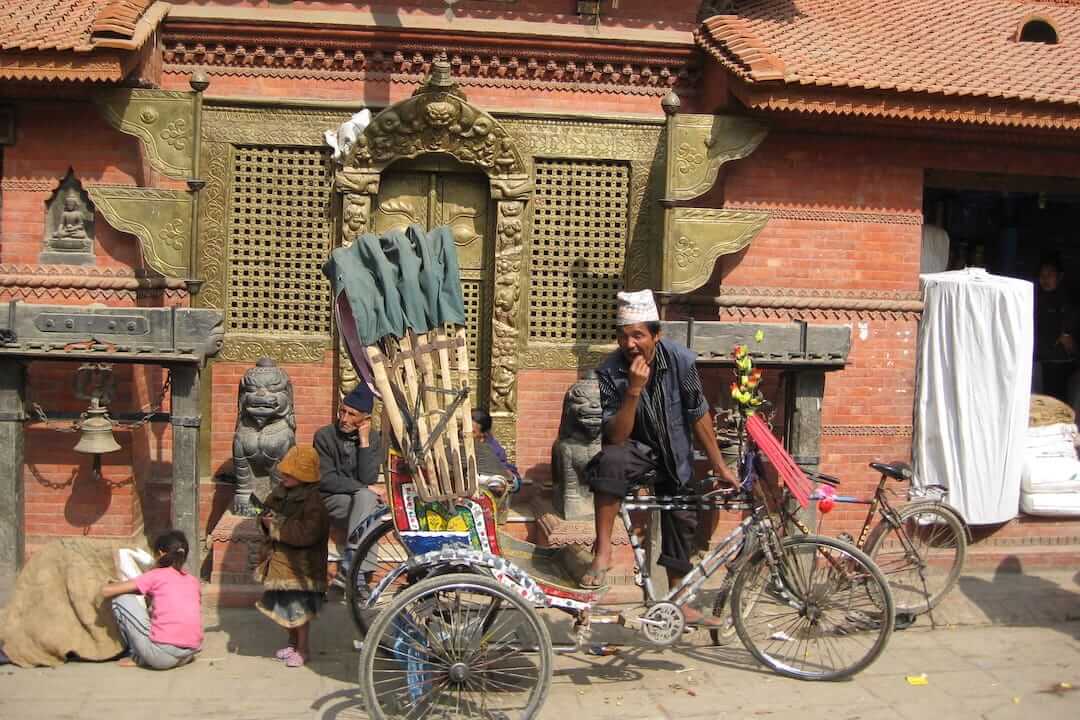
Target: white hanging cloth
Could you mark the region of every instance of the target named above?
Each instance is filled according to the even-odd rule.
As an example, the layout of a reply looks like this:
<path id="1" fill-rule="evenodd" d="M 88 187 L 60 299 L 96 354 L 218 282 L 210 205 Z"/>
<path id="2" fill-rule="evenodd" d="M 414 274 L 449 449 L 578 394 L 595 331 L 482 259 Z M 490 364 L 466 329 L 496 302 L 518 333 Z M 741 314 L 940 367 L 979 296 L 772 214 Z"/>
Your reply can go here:
<path id="1" fill-rule="evenodd" d="M 921 277 L 925 305 L 920 326 L 913 452 L 918 489 L 939 484 L 947 489 L 947 500 L 972 525 L 1002 523 L 1018 515 L 1029 408 L 1033 343 L 1033 287 L 1030 282 L 991 275 L 979 268 L 925 275 Z"/>

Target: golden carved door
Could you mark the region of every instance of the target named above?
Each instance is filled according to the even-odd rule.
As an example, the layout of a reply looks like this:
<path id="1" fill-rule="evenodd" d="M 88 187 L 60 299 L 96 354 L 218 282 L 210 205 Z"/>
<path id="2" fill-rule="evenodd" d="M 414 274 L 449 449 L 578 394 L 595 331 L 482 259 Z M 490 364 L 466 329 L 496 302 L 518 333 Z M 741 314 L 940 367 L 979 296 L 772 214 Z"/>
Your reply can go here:
<path id="1" fill-rule="evenodd" d="M 472 402 L 474 407 L 486 407 L 489 399 L 491 320 L 490 298 L 494 263 L 493 235 L 491 231 L 490 192 L 487 177 L 450 160 L 399 162 L 381 174 L 378 197 L 372 216 L 373 231 L 377 233 L 403 228 L 415 223 L 429 229 L 443 224 L 451 227 L 458 255 L 466 314 L 472 376 L 470 384 L 473 389 Z"/>

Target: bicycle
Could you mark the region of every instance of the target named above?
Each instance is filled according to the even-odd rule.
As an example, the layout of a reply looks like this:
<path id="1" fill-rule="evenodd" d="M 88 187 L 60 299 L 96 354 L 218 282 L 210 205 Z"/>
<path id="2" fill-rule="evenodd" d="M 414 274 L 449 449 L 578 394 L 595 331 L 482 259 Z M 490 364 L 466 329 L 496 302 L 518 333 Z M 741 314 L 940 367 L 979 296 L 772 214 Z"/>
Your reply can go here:
<path id="1" fill-rule="evenodd" d="M 804 680 L 840 680 L 863 670 L 882 653 L 893 630 L 894 606 L 886 578 L 865 554 L 845 541 L 810 535 L 783 536 L 767 493 L 761 491 L 756 462 L 745 462 L 737 490 L 668 496 L 627 494 L 620 511 L 641 575 L 643 603 L 632 611 L 602 608 L 590 591 L 565 592 L 499 556 L 453 544 L 414 557 L 381 580 L 371 599 L 407 577 L 414 583 L 396 595 L 369 627 L 360 657 L 360 683 L 373 719 L 444 713 L 449 716 L 533 717 L 544 702 L 551 679 L 553 651 L 573 652 L 587 642 L 594 624 L 619 624 L 636 629 L 655 647 L 670 647 L 682 638 L 686 627 L 683 607 L 694 601 L 708 579 L 749 547 L 750 555 L 741 563 L 733 581 L 731 598 L 737 634 L 754 658 L 778 674 Z M 631 512 L 672 509 L 746 511 L 746 518 L 662 598 L 655 594 L 642 540 L 632 531 Z M 574 617 L 574 644 L 555 647 L 535 607 L 558 609 Z"/>
<path id="2" fill-rule="evenodd" d="M 913 479 L 913 472 L 906 463 L 886 463 L 872 462 L 868 465 L 880 473 L 880 479 L 872 497 L 865 498 L 843 495 L 833 495 L 835 503 L 867 505 L 868 510 L 855 545 L 873 559 L 889 580 L 898 613 L 923 614 L 931 611 L 957 583 L 966 558 L 968 535 L 967 525 L 956 510 L 942 502 L 931 500 L 918 500 L 897 508 L 891 503 L 886 486 L 889 479 L 904 482 Z M 807 472 L 811 479 L 836 488 L 840 483 L 840 479 L 818 472 Z M 791 519 L 801 530 L 803 525 L 792 515 Z M 872 527 L 872 521 L 878 514 L 881 519 Z"/>
<path id="3" fill-rule="evenodd" d="M 910 481 L 914 474 L 906 463 L 873 463 L 869 466 L 882 473 L 872 498 L 832 495 L 836 503 L 869 505 L 857 540 L 844 532 L 838 536 L 863 551 L 881 570 L 888 581 L 898 616 L 915 616 L 931 612 L 957 583 L 965 561 L 968 538 L 967 525 L 955 510 L 942 502 L 931 500 L 917 500 L 898 509 L 890 502 L 887 480 Z M 709 630 L 713 644 L 724 644 L 734 635 L 734 624 L 727 606 L 740 558 L 736 557 L 714 599 L 713 615 L 726 618 L 724 627 Z M 801 533 L 810 534 L 811 530 L 793 513 L 788 512 L 789 503 L 782 497 L 776 500 L 782 524 L 789 524 Z M 810 480 L 836 488 L 841 484 L 837 477 L 816 471 L 805 471 Z M 876 516 L 881 516 L 876 525 L 872 523 Z"/>

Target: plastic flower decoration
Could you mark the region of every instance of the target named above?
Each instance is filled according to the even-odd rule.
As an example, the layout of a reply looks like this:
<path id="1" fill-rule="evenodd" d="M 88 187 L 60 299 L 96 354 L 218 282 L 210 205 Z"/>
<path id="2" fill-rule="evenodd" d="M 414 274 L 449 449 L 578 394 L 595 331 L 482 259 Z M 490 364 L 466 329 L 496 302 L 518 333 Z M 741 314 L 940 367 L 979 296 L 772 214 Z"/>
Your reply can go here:
<path id="1" fill-rule="evenodd" d="M 748 347 L 744 345 L 736 345 L 732 353 L 735 364 L 734 372 L 736 380 L 730 384 L 731 398 L 737 403 L 739 411 L 746 416 L 753 415 L 764 402 L 764 397 L 760 389 L 762 370 L 753 366 Z"/>

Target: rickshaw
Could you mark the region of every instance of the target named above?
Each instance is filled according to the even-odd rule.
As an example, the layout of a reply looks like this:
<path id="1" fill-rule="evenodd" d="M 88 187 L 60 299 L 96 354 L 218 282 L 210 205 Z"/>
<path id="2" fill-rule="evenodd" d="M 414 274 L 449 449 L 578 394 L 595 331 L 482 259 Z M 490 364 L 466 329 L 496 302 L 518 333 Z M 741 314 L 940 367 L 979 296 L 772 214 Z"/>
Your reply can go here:
<path id="1" fill-rule="evenodd" d="M 351 246 L 336 249 L 324 270 L 334 285 L 334 306 L 344 345 L 362 381 L 369 382 L 380 397 L 394 447 L 387 465 L 387 498 L 392 518 L 392 540 L 384 529 L 370 553 L 386 544 L 403 549 L 356 609 L 375 609 L 375 619 L 359 623 L 364 635 L 359 666 L 360 683 L 371 718 L 481 717 L 503 720 L 534 717 L 542 707 L 551 683 L 554 653 L 577 651 L 588 643 L 593 626 L 613 623 L 639 632 L 646 642 L 661 649 L 678 643 L 687 629 L 682 608 L 699 597 L 708 579 L 721 571 L 733 573 L 728 602 L 737 637 L 757 660 L 780 675 L 806 680 L 839 680 L 863 670 L 882 653 L 893 630 L 894 606 L 886 578 L 864 553 L 844 541 L 811 535 L 791 535 L 777 522 L 779 502 L 809 503 L 811 485 L 758 415 L 746 419 L 738 487 L 730 491 L 693 491 L 670 497 L 651 495 L 648 487 L 632 489 L 620 511 L 634 554 L 644 602 L 632 608 L 602 606 L 603 590 L 579 587 L 580 560 L 569 550 L 540 548 L 499 531 L 495 508 L 504 489 L 479 478 L 472 435 L 466 321 L 453 239 L 448 228 L 405 230 L 359 237 Z M 647 566 L 645 544 L 633 527 L 631 512 L 674 509 L 742 512 L 745 518 L 673 588 L 657 594 Z M 561 615 L 571 618 L 571 643 L 554 645 L 546 621 Z M 762 480 L 768 461 L 784 486 L 781 497 Z"/>

